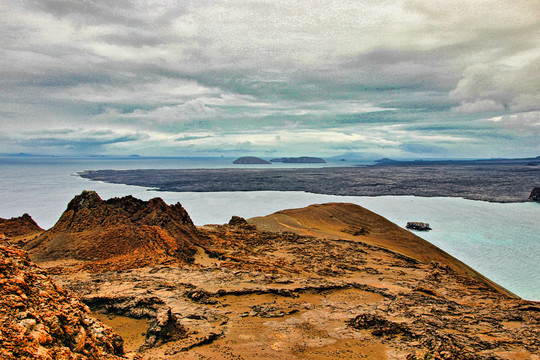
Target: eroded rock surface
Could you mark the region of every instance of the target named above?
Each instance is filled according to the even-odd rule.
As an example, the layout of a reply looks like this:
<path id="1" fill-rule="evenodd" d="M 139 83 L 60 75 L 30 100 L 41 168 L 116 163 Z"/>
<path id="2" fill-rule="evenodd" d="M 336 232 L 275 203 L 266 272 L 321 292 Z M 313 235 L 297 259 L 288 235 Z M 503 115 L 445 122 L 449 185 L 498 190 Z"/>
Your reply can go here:
<path id="1" fill-rule="evenodd" d="M 122 338 L 114 333 L 111 329 L 91 317 L 88 307 L 82 303 L 68 291 L 56 285 L 41 269 L 31 262 L 27 254 L 14 246 L 4 243 L 0 247 L 0 354 L 3 359 L 122 359 L 124 354 Z"/>
<path id="2" fill-rule="evenodd" d="M 21 216 L 16 218 L 6 219 L 0 218 L 0 235 L 4 238 L 15 238 L 23 236 L 29 236 L 41 233 L 43 231 L 29 215 L 26 213 Z"/>
<path id="3" fill-rule="evenodd" d="M 129 296 L 130 301 L 120 301 L 115 311 L 125 314 L 142 312 L 154 316 L 146 300 L 151 293 L 156 307 L 170 312 L 176 323 L 183 327 L 182 337 L 152 348 L 146 344 L 143 354 L 144 358 L 189 359 L 246 359 L 257 358 L 280 359 L 447 359 L 538 359 L 535 354 L 540 350 L 540 319 L 537 303 L 510 297 L 489 286 L 438 262 L 422 262 L 377 246 L 347 239 L 331 239 L 287 233 L 267 232 L 230 224 L 205 228 L 205 238 L 201 242 L 206 254 L 216 261 L 211 265 L 194 264 L 186 267 L 155 266 L 116 273 L 92 273 L 87 280 L 74 282 L 68 276 L 56 276 L 60 281 L 79 293 L 88 304 L 94 303 L 96 298 L 114 301 L 120 296 Z"/>

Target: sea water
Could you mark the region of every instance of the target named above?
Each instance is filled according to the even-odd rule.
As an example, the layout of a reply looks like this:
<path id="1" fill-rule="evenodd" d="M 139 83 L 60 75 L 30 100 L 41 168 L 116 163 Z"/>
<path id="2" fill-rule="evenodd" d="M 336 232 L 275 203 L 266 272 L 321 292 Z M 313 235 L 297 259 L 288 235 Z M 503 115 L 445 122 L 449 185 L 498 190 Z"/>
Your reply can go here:
<path id="1" fill-rule="evenodd" d="M 50 228 L 58 219 L 69 201 L 83 190 L 95 190 L 104 199 L 128 195 L 147 200 L 153 197 L 161 197 L 168 203 L 180 202 L 187 210 L 195 224 L 224 223 L 233 215 L 248 217 L 265 215 L 282 209 L 303 207 L 311 204 L 330 202 L 351 202 L 367 208 L 403 227 L 407 221 L 429 222 L 433 230 L 415 233 L 454 256 L 489 278 L 525 299 L 540 300 L 540 204 L 530 202 L 505 204 L 468 200 L 457 198 L 426 198 L 410 196 L 392 196 L 368 197 L 323 195 L 300 192 L 220 192 L 198 193 L 159 192 L 140 187 L 117 184 L 110 184 L 83 179 L 75 174 L 81 170 L 102 169 L 171 168 L 210 168 L 231 167 L 232 159 L 118 159 L 0 158 L 0 217 L 7 218 L 29 213 L 42 228 Z"/>

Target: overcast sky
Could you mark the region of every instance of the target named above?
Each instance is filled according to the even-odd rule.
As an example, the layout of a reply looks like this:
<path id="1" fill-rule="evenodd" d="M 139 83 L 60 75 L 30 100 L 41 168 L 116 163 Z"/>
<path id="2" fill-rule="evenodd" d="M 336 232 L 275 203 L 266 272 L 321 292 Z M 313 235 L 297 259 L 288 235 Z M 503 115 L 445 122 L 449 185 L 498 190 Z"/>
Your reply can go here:
<path id="1" fill-rule="evenodd" d="M 264 157 L 312 155 L 325 157 L 354 152 L 367 157 L 521 157 L 540 156 L 540 2 L 536 0 L 387 1 L 381 0 L 326 1 L 308 0 L 154 1 L 130 0 L 4 0 L 0 1 L 0 152 L 63 155 L 106 154 L 114 155 L 217 156 L 259 155 Z"/>

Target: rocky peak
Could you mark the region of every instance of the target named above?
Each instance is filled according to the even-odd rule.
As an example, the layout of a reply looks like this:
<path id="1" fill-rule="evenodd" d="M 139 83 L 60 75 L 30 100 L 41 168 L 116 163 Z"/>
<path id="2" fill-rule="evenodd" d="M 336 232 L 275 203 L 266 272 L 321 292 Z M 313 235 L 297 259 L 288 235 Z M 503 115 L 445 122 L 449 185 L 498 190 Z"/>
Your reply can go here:
<path id="1" fill-rule="evenodd" d="M 85 209 L 89 209 L 94 208 L 103 203 L 103 201 L 95 191 L 88 191 L 84 190 L 81 194 L 76 196 L 72 199 L 68 205 L 67 210 L 72 210 L 76 212 Z"/>
<path id="2" fill-rule="evenodd" d="M 0 234 L 2 234 L 6 237 L 15 237 L 27 235 L 32 235 L 37 233 L 43 231 L 31 217 L 29 214 L 26 213 L 19 217 L 14 217 L 10 219 L 6 219 L 0 218 Z"/>
<path id="3" fill-rule="evenodd" d="M 191 262 L 196 249 L 193 244 L 198 241 L 198 232 L 186 211 L 179 203 L 169 206 L 160 198 L 145 201 L 129 196 L 103 200 L 94 191 L 84 191 L 70 202 L 66 210 L 54 227 L 28 242 L 25 247 L 37 261 L 44 261 L 70 258 L 78 260 L 107 262 L 106 267 L 122 268 L 167 262 Z"/>

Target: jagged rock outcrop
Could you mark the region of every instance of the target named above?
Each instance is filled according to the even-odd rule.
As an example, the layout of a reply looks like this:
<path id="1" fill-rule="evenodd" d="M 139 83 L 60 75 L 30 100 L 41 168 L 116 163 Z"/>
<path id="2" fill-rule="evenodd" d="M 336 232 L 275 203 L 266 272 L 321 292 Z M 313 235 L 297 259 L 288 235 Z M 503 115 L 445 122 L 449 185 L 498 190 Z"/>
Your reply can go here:
<path id="1" fill-rule="evenodd" d="M 88 307 L 82 303 L 68 291 L 56 285 L 43 270 L 33 263 L 24 251 L 4 242 L 0 247 L 0 354 L 2 359 L 59 359 L 121 359 L 124 354 L 122 338 L 113 333 L 111 329 L 91 317 Z"/>
<path id="2" fill-rule="evenodd" d="M 14 217 L 10 219 L 6 219 L 0 218 L 0 234 L 2 234 L 8 238 L 23 236 L 28 236 L 33 235 L 39 233 L 43 231 L 43 229 L 39 227 L 35 221 L 31 218 L 29 214 L 26 213 L 19 217 Z"/>
<path id="3" fill-rule="evenodd" d="M 254 226 L 249 224 L 244 218 L 237 216 L 232 216 L 229 222 L 228 223 L 229 226 L 241 228 L 250 229 L 252 230 L 256 228 Z"/>
<path id="4" fill-rule="evenodd" d="M 189 332 L 180 322 L 177 316 L 171 313 L 171 308 L 163 308 L 158 311 L 156 318 L 152 320 L 146 335 L 145 345 L 144 343 L 140 350 L 156 347 L 168 342 L 186 338 Z"/>
<path id="5" fill-rule="evenodd" d="M 540 202 L 540 187 L 535 187 L 531 192 L 529 196 L 529 199 L 536 202 Z"/>
<path id="6" fill-rule="evenodd" d="M 54 227 L 24 245 L 34 260 L 39 262 L 52 260 L 69 259 L 96 262 L 96 266 L 101 266 L 112 270 L 150 265 L 159 263 L 182 262 L 191 262 L 196 251 L 193 244 L 197 239 L 197 231 L 188 214 L 179 203 L 169 206 L 159 198 L 143 201 L 130 196 L 103 201 L 94 191 L 84 191 L 69 203 L 66 210 Z M 92 265 L 86 265 L 91 269 Z"/>

